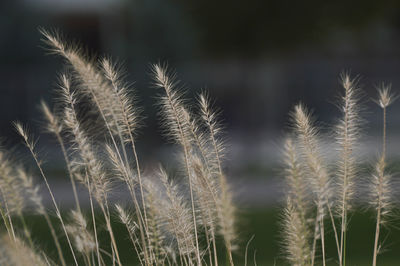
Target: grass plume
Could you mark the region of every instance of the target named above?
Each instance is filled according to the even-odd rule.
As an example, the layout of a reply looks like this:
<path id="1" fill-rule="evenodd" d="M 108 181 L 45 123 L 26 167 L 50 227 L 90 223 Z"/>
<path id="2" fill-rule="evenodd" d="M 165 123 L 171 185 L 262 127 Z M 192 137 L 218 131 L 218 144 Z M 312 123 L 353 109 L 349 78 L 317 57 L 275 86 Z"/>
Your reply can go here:
<path id="1" fill-rule="evenodd" d="M 75 208 L 69 211 L 69 218 L 65 221 L 45 171 L 45 167 L 36 150 L 36 142 L 25 126 L 18 122 L 13 124 L 30 152 L 51 199 L 52 206 L 50 210 L 44 207 L 38 187 L 30 176 L 19 163 L 12 161 L 0 149 L 0 188 L 1 196 L 0 215 L 11 244 L 6 243 L 7 247 L 28 241 L 32 255 L 35 251 L 29 229 L 23 221 L 25 208 L 32 207 L 45 218 L 59 257 L 54 262 L 43 256 L 46 264 L 70 265 L 61 247 L 66 240 L 75 265 L 123 265 L 119 250 L 119 242 L 115 233 L 110 198 L 116 184 L 126 186 L 131 197 L 124 206 L 113 205 L 118 218 L 125 228 L 136 257 L 142 266 L 165 265 L 203 265 L 207 257 L 209 265 L 217 265 L 222 258 L 217 252 L 217 235 L 223 236 L 225 245 L 228 251 L 230 264 L 233 265 L 232 251 L 234 242 L 234 210 L 232 198 L 222 167 L 223 144 L 219 135 L 221 130 L 216 117 L 204 97 L 200 97 L 200 110 L 191 109 L 180 90 L 174 75 L 160 64 L 153 65 L 152 77 L 155 86 L 164 90 L 159 100 L 161 108 L 161 121 L 169 136 L 181 148 L 183 156 L 176 162 L 184 170 L 178 173 L 183 177 L 181 183 L 174 182 L 163 168 L 148 175 L 143 174 L 136 146 L 137 131 L 141 123 L 141 109 L 136 102 L 132 87 L 125 82 L 120 66 L 105 57 L 100 60 L 87 56 L 79 46 L 65 42 L 59 33 L 41 30 L 49 51 L 64 58 L 67 66 L 65 73 L 60 75 L 58 81 L 58 99 L 53 110 L 43 100 L 40 107 L 45 119 L 45 129 L 55 137 L 63 155 L 68 177 L 74 196 Z M 81 207 L 82 196 L 78 193 L 81 189 L 88 191 L 90 206 L 90 219 L 86 219 L 85 210 Z M 17 233 L 20 229 L 14 222 L 15 216 L 19 217 L 23 226 L 24 238 Z M 55 211 L 57 222 L 51 222 L 49 211 Z M 99 236 L 102 225 L 109 237 Z M 64 238 L 57 235 L 58 226 L 62 229 Z M 94 215 L 96 206 L 101 212 L 101 216 Z M 27 205 L 27 198 L 32 204 Z"/>
<path id="2" fill-rule="evenodd" d="M 377 213 L 376 220 L 376 226 L 374 247 L 373 256 L 373 266 L 377 266 L 377 256 L 380 250 L 379 242 L 380 230 L 381 226 L 385 223 L 385 221 L 390 214 L 393 208 L 393 193 L 390 174 L 387 173 L 386 168 L 386 117 L 387 107 L 394 101 L 395 97 L 390 91 L 390 86 L 382 84 L 382 87 L 378 89 L 379 98 L 377 102 L 383 111 L 382 146 L 382 152 L 380 158 L 377 163 L 375 168 L 375 172 L 372 176 L 371 193 L 372 191 L 371 200 L 371 204 L 375 209 Z"/>

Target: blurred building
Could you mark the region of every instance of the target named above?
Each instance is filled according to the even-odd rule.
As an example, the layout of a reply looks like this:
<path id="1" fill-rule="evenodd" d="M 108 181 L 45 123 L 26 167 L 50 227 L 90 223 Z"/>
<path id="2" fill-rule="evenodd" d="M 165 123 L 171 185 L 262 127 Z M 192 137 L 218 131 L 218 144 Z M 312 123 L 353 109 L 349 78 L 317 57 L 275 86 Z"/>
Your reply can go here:
<path id="1" fill-rule="evenodd" d="M 301 100 L 313 108 L 318 115 L 326 122 L 332 121 L 337 113 L 333 102 L 339 88 L 338 79 L 342 69 L 361 75 L 361 83 L 367 91 L 366 101 L 375 95 L 374 85 L 384 81 L 392 82 L 394 91 L 400 86 L 399 72 L 400 66 L 400 4 L 396 1 L 337 1 L 331 4 L 318 1 L 296 2 L 268 1 L 228 1 L 134 0 L 15 0 L 0 3 L 0 99 L 0 135 L 9 138 L 13 136 L 10 121 L 17 120 L 35 122 L 40 120 L 37 106 L 41 98 L 51 101 L 51 91 L 55 88 L 57 72 L 63 71 L 60 58 L 47 56 L 40 39 L 38 28 L 58 29 L 69 38 L 77 40 L 86 47 L 91 55 L 110 55 L 115 59 L 122 61 L 126 67 L 129 81 L 133 82 L 147 118 L 142 141 L 148 145 L 156 147 L 163 143 L 157 123 L 154 96 L 158 93 L 150 86 L 149 67 L 150 62 L 166 61 L 175 69 L 188 88 L 190 97 L 205 88 L 217 99 L 217 105 L 223 109 L 223 117 L 231 136 L 239 136 L 240 141 L 280 134 L 287 124 L 289 110 L 293 104 Z M 393 125 L 400 125 L 400 117 L 392 116 Z M 371 112 L 372 128 L 379 121 Z"/>

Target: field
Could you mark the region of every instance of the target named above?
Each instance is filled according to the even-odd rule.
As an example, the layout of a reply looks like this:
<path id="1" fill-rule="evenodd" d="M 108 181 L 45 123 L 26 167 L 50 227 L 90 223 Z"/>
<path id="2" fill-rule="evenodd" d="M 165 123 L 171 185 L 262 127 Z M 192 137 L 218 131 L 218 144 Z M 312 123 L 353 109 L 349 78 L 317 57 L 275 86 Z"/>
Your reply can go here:
<path id="1" fill-rule="evenodd" d="M 280 228 L 279 223 L 281 215 L 281 210 L 278 207 L 274 208 L 241 209 L 240 212 L 239 236 L 241 240 L 239 252 L 235 253 L 233 257 L 237 260 L 237 265 L 244 265 L 244 252 L 247 240 L 254 235 L 254 239 L 249 243 L 248 260 L 248 265 L 254 265 L 254 254 L 255 256 L 257 265 L 289 265 L 285 261 L 280 247 L 281 243 Z M 348 265 L 361 266 L 370 264 L 372 259 L 372 253 L 369 251 L 373 249 L 374 233 L 373 213 L 360 210 L 356 212 L 358 213 L 351 216 L 348 239 Z M 385 251 L 378 261 L 380 265 L 391 266 L 397 266 L 400 247 L 400 232 L 392 229 L 388 235 L 390 228 L 383 233 L 386 242 Z M 32 226 L 33 235 L 38 245 L 43 245 L 47 251 L 52 249 L 48 246 L 46 247 L 44 243 L 51 243 L 51 237 L 45 224 L 42 217 L 32 215 L 27 218 Z M 131 261 L 135 255 L 133 250 L 130 250 L 129 241 L 123 226 L 116 222 L 114 225 L 119 244 L 122 260 L 125 265 L 137 265 Z M 329 257 L 335 258 L 334 241 L 330 233 L 327 253 Z M 328 261 L 327 265 L 337 265 L 337 261 Z M 65 245 L 65 254 L 68 254 L 68 249 Z M 48 253 L 56 256 L 55 251 Z M 67 258 L 71 263 L 72 258 Z M 52 218 L 56 223 L 56 217 Z"/>

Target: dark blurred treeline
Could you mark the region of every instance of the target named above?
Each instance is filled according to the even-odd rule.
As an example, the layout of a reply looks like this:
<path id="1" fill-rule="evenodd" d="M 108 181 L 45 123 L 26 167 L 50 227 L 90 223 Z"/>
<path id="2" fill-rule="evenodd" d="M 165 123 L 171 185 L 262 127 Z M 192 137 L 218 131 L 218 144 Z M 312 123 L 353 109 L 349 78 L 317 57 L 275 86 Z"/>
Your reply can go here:
<path id="1" fill-rule="evenodd" d="M 216 100 L 216 104 L 223 110 L 223 118 L 230 134 L 246 138 L 259 134 L 272 135 L 281 132 L 287 123 L 288 112 L 293 104 L 300 100 L 311 106 L 322 119 L 329 121 L 335 117 L 335 106 L 331 103 L 339 88 L 338 77 L 343 69 L 362 76 L 361 82 L 367 91 L 367 100 L 374 95 L 375 85 L 383 81 L 392 82 L 395 92 L 400 85 L 400 1 L 315 1 L 228 1 L 138 0 L 134 1 L 112 0 L 17 0 L 0 2 L 0 135 L 15 141 L 10 121 L 40 122 L 37 106 L 41 98 L 50 101 L 56 84 L 56 74 L 63 70 L 61 58 L 47 55 L 37 28 L 58 29 L 70 39 L 75 40 L 85 46 L 90 55 L 109 55 L 125 65 L 128 80 L 136 90 L 146 117 L 146 127 L 141 130 L 145 147 L 158 146 L 162 141 L 156 117 L 155 98 L 157 91 L 150 86 L 149 63 L 166 60 L 177 72 L 189 89 L 189 95 L 193 96 L 205 87 Z M 400 117 L 392 116 L 392 120 L 396 122 Z M 372 112 L 373 121 L 377 120 Z"/>

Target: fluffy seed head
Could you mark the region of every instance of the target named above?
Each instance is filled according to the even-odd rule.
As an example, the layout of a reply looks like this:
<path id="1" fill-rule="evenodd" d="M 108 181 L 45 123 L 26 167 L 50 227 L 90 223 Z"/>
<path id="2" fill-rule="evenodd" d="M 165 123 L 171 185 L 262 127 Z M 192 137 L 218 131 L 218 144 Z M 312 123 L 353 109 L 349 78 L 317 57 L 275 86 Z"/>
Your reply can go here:
<path id="1" fill-rule="evenodd" d="M 342 84 L 344 91 L 340 96 L 340 102 L 339 109 L 341 112 L 341 117 L 336 125 L 335 130 L 336 143 L 338 147 L 339 157 L 337 164 L 338 169 L 337 173 L 338 181 L 337 180 L 338 198 L 337 211 L 339 215 L 344 216 L 345 212 L 350 209 L 352 200 L 354 196 L 355 186 L 355 179 L 358 173 L 357 168 L 357 158 L 356 153 L 358 146 L 360 131 L 361 120 L 359 115 L 360 111 L 360 99 L 359 90 L 356 79 L 351 79 L 348 74 L 342 74 Z"/>

